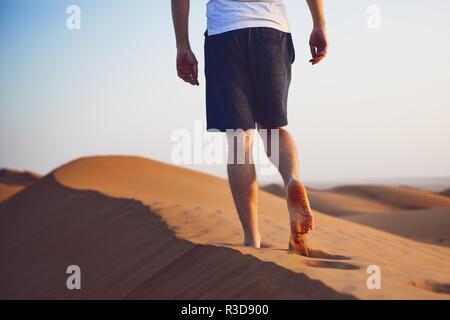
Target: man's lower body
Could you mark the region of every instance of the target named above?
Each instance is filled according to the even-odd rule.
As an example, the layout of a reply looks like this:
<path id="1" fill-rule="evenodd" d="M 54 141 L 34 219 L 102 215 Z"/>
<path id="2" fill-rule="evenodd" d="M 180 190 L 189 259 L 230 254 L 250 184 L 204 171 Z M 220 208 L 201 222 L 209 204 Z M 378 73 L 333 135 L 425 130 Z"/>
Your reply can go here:
<path id="1" fill-rule="evenodd" d="M 277 167 L 284 181 L 291 228 L 290 249 L 306 255 L 302 235 L 308 232 L 313 226 L 313 217 L 304 186 L 300 181 L 298 161 L 295 143 L 291 135 L 283 127 L 287 125 L 287 102 L 291 76 L 291 67 L 295 59 L 295 52 L 291 35 L 271 28 L 247 28 L 212 36 L 205 33 L 205 64 L 206 84 L 207 128 L 211 131 L 227 132 L 229 144 L 228 174 L 231 190 L 244 232 L 244 245 L 260 248 L 261 238 L 258 225 L 257 198 L 259 187 L 257 181 L 255 166 L 252 160 L 252 149 L 256 131 L 260 131 L 268 156 Z M 277 139 L 273 140 L 273 134 Z"/>

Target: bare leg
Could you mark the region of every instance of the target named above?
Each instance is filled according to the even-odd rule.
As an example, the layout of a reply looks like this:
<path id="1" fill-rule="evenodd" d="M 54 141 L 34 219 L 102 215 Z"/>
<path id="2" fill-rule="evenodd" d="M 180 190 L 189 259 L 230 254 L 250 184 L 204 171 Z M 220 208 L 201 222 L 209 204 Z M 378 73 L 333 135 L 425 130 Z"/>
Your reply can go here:
<path id="1" fill-rule="evenodd" d="M 272 145 L 271 130 L 264 130 L 261 135 L 265 146 L 267 155 L 273 160 L 272 155 L 276 152 L 274 148 L 278 147 L 279 157 L 278 161 L 274 161 L 283 179 L 285 185 L 287 201 L 290 217 L 291 237 L 289 245 L 290 249 L 304 255 L 308 255 L 305 240 L 302 236 L 309 232 L 314 227 L 314 221 L 312 211 L 310 207 L 305 187 L 300 181 L 298 158 L 295 143 L 292 137 L 286 129 L 278 128 L 279 137 L 278 145 Z M 258 126 L 258 129 L 262 131 L 263 127 Z"/>
<path id="2" fill-rule="evenodd" d="M 255 130 L 249 130 L 233 133 L 235 134 L 227 134 L 229 149 L 229 156 L 227 168 L 230 186 L 236 207 L 244 232 L 244 245 L 253 247 L 260 248 L 261 244 L 261 238 L 258 225 L 257 203 L 258 189 L 255 166 L 252 159 L 252 149 Z"/>

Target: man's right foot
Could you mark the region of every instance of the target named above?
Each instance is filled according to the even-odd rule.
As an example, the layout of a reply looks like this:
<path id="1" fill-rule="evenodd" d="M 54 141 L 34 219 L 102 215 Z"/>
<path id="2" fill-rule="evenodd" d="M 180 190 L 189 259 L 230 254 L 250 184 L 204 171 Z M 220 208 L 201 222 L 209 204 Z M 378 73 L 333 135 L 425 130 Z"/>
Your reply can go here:
<path id="1" fill-rule="evenodd" d="M 307 241 L 305 236 L 300 234 L 291 234 L 291 235 L 289 243 L 289 251 L 304 256 L 309 257 L 309 253 Z"/>
<path id="2" fill-rule="evenodd" d="M 290 250 L 295 251 L 303 255 L 307 255 L 306 241 L 304 237 L 314 226 L 314 219 L 305 188 L 298 180 L 292 180 L 287 187 L 287 203 L 290 217 L 291 237 L 289 244 Z"/>

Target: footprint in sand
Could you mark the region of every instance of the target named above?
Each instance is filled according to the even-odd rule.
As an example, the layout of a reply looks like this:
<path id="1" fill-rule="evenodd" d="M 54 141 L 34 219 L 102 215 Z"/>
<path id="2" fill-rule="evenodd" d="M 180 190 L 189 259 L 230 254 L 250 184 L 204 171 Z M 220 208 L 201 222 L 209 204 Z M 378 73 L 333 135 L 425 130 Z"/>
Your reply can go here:
<path id="1" fill-rule="evenodd" d="M 340 255 L 330 254 L 318 249 L 313 249 L 308 246 L 305 236 L 297 236 L 295 243 L 291 237 L 289 245 L 289 252 L 292 254 L 296 254 L 312 259 L 304 260 L 303 263 L 308 266 L 312 267 L 323 268 L 327 268 L 347 270 L 356 270 L 361 268 L 356 265 L 349 263 L 341 261 L 343 260 L 351 260 L 351 258 L 346 256 Z M 320 259 L 322 260 L 311 260 L 313 259 Z M 342 260 L 340 261 L 335 261 L 337 260 Z"/>
<path id="2" fill-rule="evenodd" d="M 321 250 L 311 248 L 308 244 L 306 235 L 296 235 L 294 240 L 292 234 L 289 243 L 289 252 L 293 254 L 297 254 L 303 256 L 311 258 L 315 258 L 333 260 L 351 260 L 351 258 L 346 256 L 330 254 L 325 252 Z"/>
<path id="3" fill-rule="evenodd" d="M 431 291 L 436 293 L 449 294 L 450 294 L 450 284 L 445 284 L 439 283 L 435 281 L 426 279 L 427 280 L 416 280 L 411 282 L 412 285 L 417 288 L 426 290 Z"/>

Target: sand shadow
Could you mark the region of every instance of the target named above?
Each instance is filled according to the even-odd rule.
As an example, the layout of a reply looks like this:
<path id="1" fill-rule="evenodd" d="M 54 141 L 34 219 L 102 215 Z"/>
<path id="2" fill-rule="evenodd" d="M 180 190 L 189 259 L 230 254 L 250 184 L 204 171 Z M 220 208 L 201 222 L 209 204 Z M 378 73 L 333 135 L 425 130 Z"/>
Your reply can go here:
<path id="1" fill-rule="evenodd" d="M 345 262 L 341 262 L 344 260 L 351 260 L 351 258 L 346 256 L 329 254 L 320 250 L 313 249 L 309 249 L 308 254 L 310 256 L 303 256 L 308 259 L 303 261 L 302 263 L 309 267 L 322 268 L 334 269 L 349 270 L 357 270 L 361 269 L 358 265 Z M 285 249 L 275 248 L 269 244 L 263 243 L 261 245 L 261 249 L 271 249 L 277 251 L 283 251 L 289 254 L 298 255 L 298 254 Z M 213 246 L 234 247 L 239 247 L 243 245 L 239 243 L 214 243 Z M 315 259 L 321 259 L 319 260 L 313 260 Z"/>
<path id="2" fill-rule="evenodd" d="M 0 288 L 0 299 L 36 299 L 40 300 L 103 299 L 205 300 L 210 299 L 245 300 L 290 299 L 356 299 L 353 295 L 337 291 L 323 282 L 280 266 L 274 262 L 265 262 L 253 256 L 228 248 L 196 244 L 177 237 L 164 220 L 139 201 L 112 197 L 93 190 L 77 190 L 63 185 L 50 175 L 0 205 L 0 257 L 1 261 L 0 274 L 2 281 Z M 84 271 L 83 290 L 67 291 L 65 269 L 72 263 L 82 266 Z"/>
<path id="3" fill-rule="evenodd" d="M 330 260 L 351 260 L 351 258 L 347 256 L 332 254 L 325 252 L 321 250 L 315 249 L 308 249 L 308 258 L 312 258 Z"/>
<path id="4" fill-rule="evenodd" d="M 426 280 L 416 281 L 412 281 L 412 285 L 417 288 L 430 291 L 435 293 L 446 294 L 450 294 L 450 284 L 446 284 L 435 282 L 437 281 L 430 280 Z"/>
<path id="5" fill-rule="evenodd" d="M 323 268 L 337 269 L 348 270 L 356 270 L 360 269 L 360 267 L 356 265 L 344 262 L 339 261 L 323 260 L 306 260 L 302 263 L 310 267 Z"/>
<path id="6" fill-rule="evenodd" d="M 308 249 L 308 256 L 303 257 L 314 259 L 322 259 L 317 261 L 310 260 L 304 264 L 312 267 L 329 268 L 343 269 L 352 270 L 360 269 L 360 267 L 356 265 L 337 261 L 344 261 L 351 260 L 351 258 L 346 256 L 340 255 L 330 254 L 325 252 L 321 250 L 313 249 Z M 261 249 L 270 249 L 276 251 L 281 251 L 286 252 L 289 254 L 297 254 L 286 249 L 276 248 L 273 244 L 263 242 L 261 245 Z M 240 243 L 214 243 L 210 245 L 216 246 L 233 247 L 240 247 L 243 245 Z M 327 260 L 329 261 L 322 261 Z"/>
<path id="7" fill-rule="evenodd" d="M 211 243 L 211 245 L 216 246 L 234 247 L 240 247 L 244 245 L 241 243 Z M 261 249 L 273 249 L 275 246 L 273 244 L 265 242 L 261 242 Z M 282 250 L 280 249 L 274 249 L 277 250 Z"/>
<path id="8" fill-rule="evenodd" d="M 327 253 L 321 250 L 315 249 L 308 249 L 308 255 L 301 255 L 295 252 L 293 252 L 287 249 L 276 248 L 275 250 L 287 252 L 288 254 L 299 255 L 308 258 L 318 259 L 329 260 L 339 260 L 341 261 L 352 260 L 352 258 L 347 256 L 333 254 Z"/>

